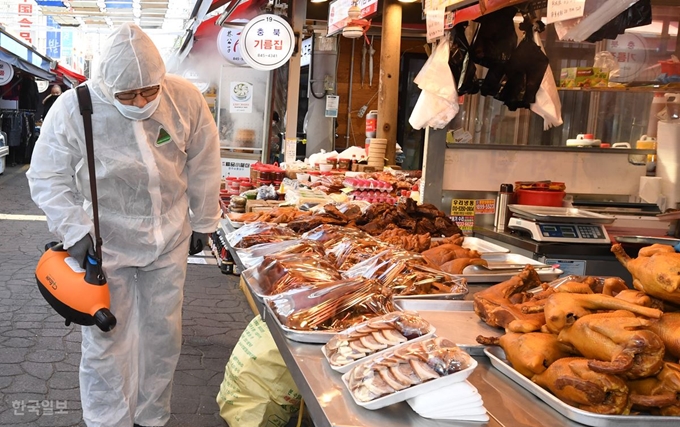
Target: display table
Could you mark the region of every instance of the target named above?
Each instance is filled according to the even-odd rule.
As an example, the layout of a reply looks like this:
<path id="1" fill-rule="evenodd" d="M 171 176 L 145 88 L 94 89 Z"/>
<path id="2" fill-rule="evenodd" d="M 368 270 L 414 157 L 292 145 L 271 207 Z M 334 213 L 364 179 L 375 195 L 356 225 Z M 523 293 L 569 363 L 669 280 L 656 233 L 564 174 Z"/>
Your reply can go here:
<path id="1" fill-rule="evenodd" d="M 267 324 L 283 358 L 304 400 L 312 419 L 317 427 L 357 427 L 362 426 L 393 427 L 420 426 L 424 427 L 451 426 L 505 426 L 509 427 L 582 426 L 563 417 L 492 367 L 486 357 L 476 357 L 479 364 L 468 380 L 477 388 L 482 397 L 490 418 L 487 423 L 440 420 L 430 420 L 419 416 L 404 402 L 374 411 L 368 410 L 356 405 L 341 381 L 341 374 L 332 370 L 321 352 L 321 345 L 300 343 L 287 339 L 272 317 L 271 312 L 253 295 L 249 284 L 245 281 L 245 292 L 250 292 L 257 309 Z M 436 327 L 438 336 L 453 337 L 456 327 L 466 327 L 462 325 L 452 325 L 444 323 L 439 319 L 423 317 Z M 243 267 L 235 250 L 229 248 L 236 263 Z M 453 401 L 457 396 L 450 396 Z"/>

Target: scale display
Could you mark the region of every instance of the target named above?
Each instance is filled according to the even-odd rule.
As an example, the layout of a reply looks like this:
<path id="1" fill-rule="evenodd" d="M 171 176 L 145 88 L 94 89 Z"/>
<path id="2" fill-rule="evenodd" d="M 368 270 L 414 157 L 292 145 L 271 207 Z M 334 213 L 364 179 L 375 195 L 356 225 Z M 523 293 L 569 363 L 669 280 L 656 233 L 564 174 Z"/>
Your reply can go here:
<path id="1" fill-rule="evenodd" d="M 557 223 L 543 223 L 531 220 L 512 217 L 509 223 L 509 228 L 522 231 L 528 232 L 533 240 L 551 242 L 574 243 L 610 243 L 610 239 L 603 225 L 597 224 L 579 224 Z"/>

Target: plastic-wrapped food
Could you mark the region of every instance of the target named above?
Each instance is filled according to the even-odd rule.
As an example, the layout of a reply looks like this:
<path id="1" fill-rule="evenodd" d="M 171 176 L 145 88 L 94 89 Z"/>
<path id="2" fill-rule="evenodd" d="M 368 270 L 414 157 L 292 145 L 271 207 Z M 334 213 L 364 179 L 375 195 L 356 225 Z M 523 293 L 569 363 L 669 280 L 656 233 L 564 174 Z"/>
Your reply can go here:
<path id="1" fill-rule="evenodd" d="M 258 222 L 249 223 L 226 235 L 227 243 L 234 248 L 246 248 L 258 244 L 276 241 L 290 240 L 298 237 L 297 234 L 288 228 L 273 224 Z"/>
<path id="2" fill-rule="evenodd" d="M 367 259 L 384 250 L 387 247 L 382 243 L 372 238 L 366 239 L 359 239 L 352 237 L 347 237 L 335 243 L 333 246 L 327 246 L 327 258 L 334 263 L 338 270 L 346 270 L 358 263 Z"/>
<path id="3" fill-rule="evenodd" d="M 329 282 L 343 279 L 330 262 L 315 253 L 298 254 L 290 253 L 282 255 L 277 254 L 265 256 L 263 262 L 259 265 L 247 270 L 243 273 L 249 278 L 249 282 L 257 294 L 261 296 L 279 294 L 310 283 L 319 282 Z"/>
<path id="4" fill-rule="evenodd" d="M 356 400 L 360 402 L 368 402 L 387 395 L 459 372 L 473 365 L 471 357 L 452 342 L 445 338 L 438 337 L 399 347 L 370 359 L 356 366 L 346 374 L 347 385 Z"/>
<path id="5" fill-rule="evenodd" d="M 414 312 L 393 312 L 366 321 L 352 327 L 334 336 L 324 347 L 324 353 L 332 367 L 341 367 L 353 363 L 367 356 L 434 332 L 434 330 L 429 323 Z"/>
<path id="6" fill-rule="evenodd" d="M 367 233 L 358 229 L 335 225 L 327 224 L 323 224 L 301 235 L 302 239 L 317 241 L 323 244 L 326 248 L 331 247 L 340 241 L 346 238 L 369 239 L 372 237 Z"/>
<path id="7" fill-rule="evenodd" d="M 322 288 L 311 286 L 295 289 L 285 293 L 268 298 L 267 302 L 278 317 L 281 324 L 290 329 L 312 331 L 332 330 L 339 331 L 372 318 L 394 311 L 391 295 L 377 280 L 353 279 L 324 283 Z"/>
<path id="8" fill-rule="evenodd" d="M 261 264 L 265 256 L 274 254 L 278 255 L 295 254 L 304 254 L 313 253 L 323 257 L 326 253 L 322 244 L 308 240 L 296 239 L 279 242 L 258 244 L 238 251 L 239 258 L 245 267 L 248 268 Z"/>
<path id="9" fill-rule="evenodd" d="M 277 200 L 278 196 L 276 192 L 276 188 L 272 185 L 262 186 L 258 188 L 257 193 L 256 200 Z"/>

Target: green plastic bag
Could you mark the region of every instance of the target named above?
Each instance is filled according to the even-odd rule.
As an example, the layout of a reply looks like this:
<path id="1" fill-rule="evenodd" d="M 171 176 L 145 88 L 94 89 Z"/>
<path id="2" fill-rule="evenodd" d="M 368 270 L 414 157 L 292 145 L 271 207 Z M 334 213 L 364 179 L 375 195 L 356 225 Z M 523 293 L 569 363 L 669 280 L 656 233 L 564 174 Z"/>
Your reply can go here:
<path id="1" fill-rule="evenodd" d="M 299 410 L 301 397 L 289 371 L 265 323 L 258 314 L 249 324 L 242 334 L 225 368 L 225 375 L 216 399 L 220 409 L 220 415 L 231 427 L 282 427 L 287 424 L 291 416 Z"/>

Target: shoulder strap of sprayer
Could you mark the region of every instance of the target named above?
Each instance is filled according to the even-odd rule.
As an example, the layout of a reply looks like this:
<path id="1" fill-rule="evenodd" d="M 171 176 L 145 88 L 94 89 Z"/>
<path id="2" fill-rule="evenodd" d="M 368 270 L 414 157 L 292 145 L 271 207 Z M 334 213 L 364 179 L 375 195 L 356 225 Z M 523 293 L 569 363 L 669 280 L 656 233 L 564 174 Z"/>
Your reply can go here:
<path id="1" fill-rule="evenodd" d="M 100 236 L 98 212 L 98 203 L 95 168 L 93 146 L 92 122 L 91 117 L 93 110 L 90 93 L 87 85 L 81 85 L 76 88 L 80 110 L 83 119 L 85 135 L 87 160 L 89 174 L 93 214 L 95 237 L 95 248 L 98 264 L 101 265 L 102 255 L 101 250 L 102 240 Z"/>

